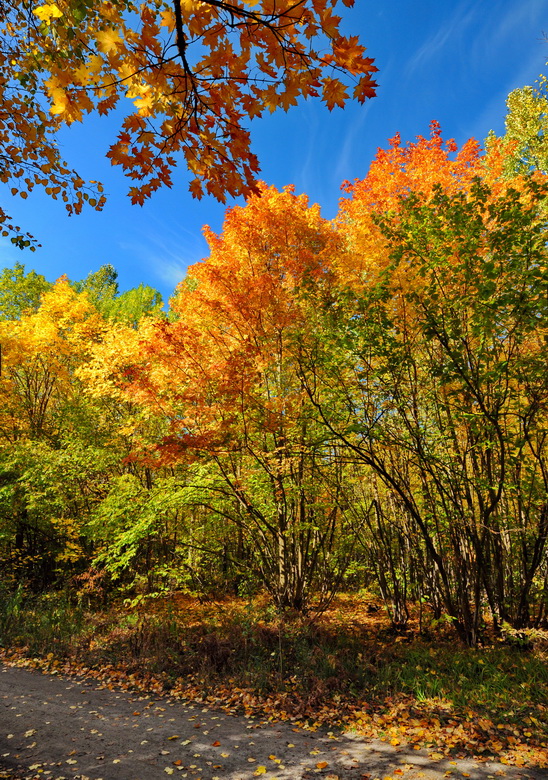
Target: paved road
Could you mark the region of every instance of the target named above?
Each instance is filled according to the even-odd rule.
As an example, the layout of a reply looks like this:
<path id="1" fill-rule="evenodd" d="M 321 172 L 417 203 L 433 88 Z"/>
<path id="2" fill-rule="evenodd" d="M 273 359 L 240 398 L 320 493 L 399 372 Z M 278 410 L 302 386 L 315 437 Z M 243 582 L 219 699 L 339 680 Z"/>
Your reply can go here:
<path id="1" fill-rule="evenodd" d="M 494 778 L 530 778 L 548 780 L 548 770 L 526 770 L 469 761 L 431 761 L 424 752 L 393 747 L 382 742 L 365 742 L 354 735 L 295 730 L 287 723 L 272 723 L 234 716 L 157 695 L 134 694 L 103 689 L 93 680 L 55 676 L 26 669 L 0 665 L 0 768 L 13 772 L 14 776 L 52 780 L 163 780 L 170 775 L 191 780 L 254 780 L 258 777 L 281 780 L 374 780 L 389 777 L 395 780 L 436 780 L 465 777 L 475 780 Z"/>

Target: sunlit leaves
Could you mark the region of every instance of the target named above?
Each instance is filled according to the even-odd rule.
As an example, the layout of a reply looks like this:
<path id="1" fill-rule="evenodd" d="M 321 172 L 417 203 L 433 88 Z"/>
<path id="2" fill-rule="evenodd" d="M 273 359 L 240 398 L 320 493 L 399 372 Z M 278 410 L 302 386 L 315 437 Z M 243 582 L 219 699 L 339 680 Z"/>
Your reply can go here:
<path id="1" fill-rule="evenodd" d="M 36 7 L 33 12 L 40 20 L 49 24 L 52 19 L 63 17 L 63 13 L 55 3 L 49 3 Z"/>
<path id="2" fill-rule="evenodd" d="M 329 109 L 346 104 L 350 86 L 359 101 L 374 95 L 372 75 L 376 69 L 355 35 L 349 38 L 340 35 L 340 18 L 333 13 L 338 0 L 308 0 L 301 4 L 244 3 L 190 2 L 135 5 L 129 0 L 119 3 L 45 3 L 32 8 L 32 22 L 29 26 L 26 7 L 14 5 L 4 20 L 3 99 L 14 119 L 0 127 L 0 143 L 10 161 L 3 180 L 7 182 L 31 168 L 25 188 L 16 188 L 22 198 L 38 183 L 63 198 L 70 212 L 79 212 L 86 201 L 100 210 L 105 199 L 88 193 L 83 182 L 61 162 L 54 137 L 60 125 L 82 120 L 90 112 L 110 113 L 124 97 L 134 104 L 108 154 L 113 165 L 120 165 L 132 180 L 131 202 L 140 204 L 161 186 L 172 186 L 175 163 L 182 158 L 191 173 L 190 190 L 196 198 L 207 192 L 220 200 L 254 191 L 259 164 L 251 149 L 246 120 L 279 108 L 287 110 L 302 98 L 321 96 Z"/>

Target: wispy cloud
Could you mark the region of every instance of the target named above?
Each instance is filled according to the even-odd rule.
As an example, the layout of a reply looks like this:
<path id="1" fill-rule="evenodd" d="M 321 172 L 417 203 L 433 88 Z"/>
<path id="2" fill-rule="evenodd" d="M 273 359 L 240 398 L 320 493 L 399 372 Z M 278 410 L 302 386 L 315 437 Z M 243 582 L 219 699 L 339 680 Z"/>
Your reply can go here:
<path id="1" fill-rule="evenodd" d="M 417 50 L 407 63 L 406 68 L 406 75 L 410 77 L 419 70 L 431 65 L 432 61 L 446 53 L 447 45 L 456 45 L 469 26 L 475 22 L 478 12 L 478 4 L 459 3 L 452 14 L 446 21 L 444 25 L 433 34 L 429 36 Z"/>
<path id="2" fill-rule="evenodd" d="M 470 134 L 479 137 L 484 136 L 488 130 L 492 129 L 496 132 L 503 132 L 506 96 L 514 89 L 533 83 L 543 69 L 547 52 L 546 43 L 543 37 L 542 20 L 546 18 L 546 0 L 521 0 L 521 2 L 503 9 L 497 14 L 488 18 L 476 38 L 475 44 L 471 47 L 470 54 L 473 66 L 477 71 L 490 73 L 496 87 L 478 115 L 470 123 Z M 516 62 L 516 66 L 510 76 L 499 82 L 500 70 L 494 66 L 505 57 Z M 526 56 L 517 56 L 514 49 L 516 41 L 526 38 L 531 42 Z"/>
<path id="3" fill-rule="evenodd" d="M 541 69 L 537 67 L 540 52 L 533 50 L 529 58 L 525 60 L 521 68 L 513 74 L 512 78 L 501 86 L 499 90 L 485 103 L 481 112 L 476 117 L 471 118 L 469 135 L 478 138 L 482 138 L 491 130 L 500 135 L 504 132 L 504 120 L 506 112 L 505 104 L 507 96 L 512 90 L 533 83 Z"/>
<path id="4" fill-rule="evenodd" d="M 356 158 L 360 147 L 360 140 L 363 136 L 366 130 L 366 123 L 371 104 L 367 103 L 359 109 L 353 112 L 352 121 L 348 124 L 346 132 L 341 142 L 341 147 L 336 162 L 332 176 L 336 183 L 339 187 L 343 180 L 355 177 L 361 175 L 365 175 L 366 171 L 361 169 Z"/>
<path id="5" fill-rule="evenodd" d="M 188 266 L 200 261 L 207 254 L 208 248 L 205 240 L 201 233 L 192 231 L 180 226 L 173 226 L 157 216 L 153 215 L 146 221 L 146 228 L 138 235 L 134 235 L 133 240 L 120 242 L 120 248 L 139 260 L 142 267 L 146 269 L 149 274 L 164 285 L 173 288 L 185 277 Z"/>

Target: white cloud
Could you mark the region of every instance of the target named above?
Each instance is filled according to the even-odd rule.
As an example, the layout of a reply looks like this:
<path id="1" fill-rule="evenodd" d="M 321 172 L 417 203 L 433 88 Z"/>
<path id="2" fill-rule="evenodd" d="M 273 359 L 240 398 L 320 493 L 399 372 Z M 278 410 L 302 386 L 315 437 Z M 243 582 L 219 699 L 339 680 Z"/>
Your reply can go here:
<path id="1" fill-rule="evenodd" d="M 200 261 L 208 252 L 207 244 L 204 238 L 200 233 L 189 230 L 179 225 L 175 227 L 155 215 L 147 219 L 146 228 L 139 236 L 134 236 L 133 240 L 120 242 L 120 248 L 138 258 L 142 267 L 146 269 L 149 274 L 170 287 L 175 287 L 185 277 L 188 266 Z"/>

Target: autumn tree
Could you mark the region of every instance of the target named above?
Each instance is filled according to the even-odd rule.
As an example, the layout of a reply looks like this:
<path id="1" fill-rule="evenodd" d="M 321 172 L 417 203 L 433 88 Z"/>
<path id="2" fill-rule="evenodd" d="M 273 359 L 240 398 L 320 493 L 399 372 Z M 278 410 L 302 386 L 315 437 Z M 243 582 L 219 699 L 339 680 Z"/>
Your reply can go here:
<path id="1" fill-rule="evenodd" d="M 99 415 L 82 394 L 75 375 L 76 367 L 86 360 L 92 342 L 99 339 L 105 326 L 103 320 L 85 294 L 78 295 L 64 278 L 42 293 L 39 304 L 25 309 L 17 319 L 0 321 L 0 342 L 2 346 L 2 371 L 0 379 L 0 479 L 2 483 L 0 564 L 7 579 L 14 576 L 38 589 L 50 584 L 58 572 L 69 571 L 76 562 L 81 565 L 85 558 L 83 528 L 90 507 L 101 493 L 101 484 L 116 460 L 104 445 L 104 426 Z"/>
<path id="2" fill-rule="evenodd" d="M 535 83 L 512 91 L 508 96 L 506 104 L 507 112 L 505 119 L 505 132 L 502 138 L 507 150 L 506 171 L 510 176 L 520 172 L 537 171 L 548 173 L 548 98 L 546 77 L 542 74 Z M 488 145 L 496 143 L 496 136 L 492 132 L 487 139 Z"/>
<path id="3" fill-rule="evenodd" d="M 173 186 L 172 171 L 181 155 L 191 174 L 190 190 L 198 198 L 206 191 L 220 200 L 253 191 L 259 164 L 251 149 L 246 120 L 279 108 L 286 110 L 303 98 L 319 98 L 330 108 L 344 105 L 352 88 L 352 97 L 362 102 L 375 94 L 371 75 L 376 69 L 355 36 L 343 37 L 335 10 L 338 0 L 314 0 L 252 3 L 208 0 L 204 3 L 167 2 L 134 4 L 131 0 L 115 3 L 40 0 L 30 5 L 18 2 L 3 5 L 0 14 L 0 53 L 3 77 L 0 87 L 2 110 L 0 114 L 1 180 L 10 185 L 12 194 L 24 197 L 38 184 L 53 198 L 61 197 L 70 213 L 79 212 L 85 202 L 100 210 L 104 202 L 101 185 L 87 184 L 62 161 L 55 138 L 61 125 L 68 125 L 95 111 L 102 115 L 113 112 L 125 97 L 132 107 L 108 153 L 112 163 L 121 166 L 133 182 L 129 192 L 133 202 L 140 203 L 161 186 Z M 26 241 L 16 230 L 15 240 Z"/>
<path id="4" fill-rule="evenodd" d="M 337 446 L 324 441 L 297 373 L 301 345 L 312 337 L 308 322 L 317 299 L 330 295 L 328 261 L 340 240 L 329 223 L 321 218 L 318 206 L 309 207 L 305 197 L 264 187 L 260 195 L 251 197 L 245 207 L 228 211 L 222 234 L 206 233 L 211 251 L 207 260 L 190 268 L 171 305 L 176 318 L 159 323 L 145 323 L 140 334 L 128 334 L 136 352 L 120 350 L 120 340 L 106 341 L 96 349 L 96 360 L 84 370 L 90 386 L 104 384 L 107 393 L 117 392 L 163 422 L 158 439 L 145 441 L 141 456 L 154 464 L 176 466 L 185 492 L 180 498 L 186 517 L 179 534 L 210 560 L 217 549 L 217 562 L 224 560 L 234 571 L 253 573 L 279 606 L 305 609 L 314 594 L 327 597 L 343 570 L 354 540 L 343 531 L 348 527 L 345 469 Z"/>
<path id="5" fill-rule="evenodd" d="M 0 319 L 11 320 L 19 319 L 21 315 L 30 310 L 36 310 L 39 306 L 41 297 L 51 286 L 44 276 L 33 271 L 25 272 L 25 266 L 20 263 L 15 263 L 13 268 L 4 268 L 0 273 Z"/>
<path id="6" fill-rule="evenodd" d="M 324 350 L 310 355 L 303 380 L 327 430 L 376 475 L 369 495 L 376 508 L 377 525 L 370 530 L 376 540 L 384 538 L 387 516 L 398 522 L 407 550 L 407 578 L 419 576 L 419 595 L 439 600 L 464 641 L 473 645 L 479 641 L 484 604 L 488 604 L 495 620 L 522 625 L 529 620 L 528 600 L 533 588 L 542 588 L 546 530 L 544 416 L 545 378 L 540 368 L 545 357 L 545 232 L 541 206 L 546 193 L 542 182 L 519 177 L 510 182 L 502 176 L 504 163 L 496 148 L 485 158 L 471 142 L 458 153 L 453 144 L 445 146 L 436 127 L 431 138 L 402 147 L 397 138 L 391 149 L 378 155 L 367 178 L 351 187 L 352 199 L 342 203 L 340 221 L 347 237 L 347 251 L 337 258 L 341 306 L 324 312 Z M 400 543 L 383 549 L 395 561 L 402 561 Z M 320 386 L 324 402 L 315 396 Z"/>

